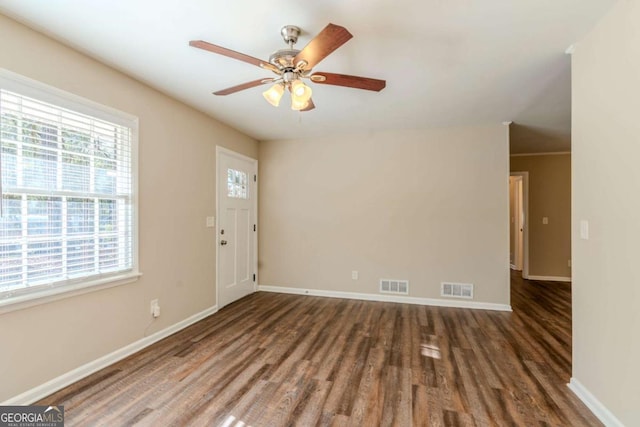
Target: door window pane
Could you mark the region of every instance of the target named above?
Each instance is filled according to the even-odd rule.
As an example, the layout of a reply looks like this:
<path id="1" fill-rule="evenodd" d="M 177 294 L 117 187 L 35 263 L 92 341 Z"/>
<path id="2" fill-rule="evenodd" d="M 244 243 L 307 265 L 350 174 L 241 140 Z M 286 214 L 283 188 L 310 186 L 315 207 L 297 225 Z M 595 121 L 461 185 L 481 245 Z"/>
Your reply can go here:
<path id="1" fill-rule="evenodd" d="M 235 198 L 248 199 L 248 180 L 246 172 L 228 168 L 227 179 L 228 197 Z"/>

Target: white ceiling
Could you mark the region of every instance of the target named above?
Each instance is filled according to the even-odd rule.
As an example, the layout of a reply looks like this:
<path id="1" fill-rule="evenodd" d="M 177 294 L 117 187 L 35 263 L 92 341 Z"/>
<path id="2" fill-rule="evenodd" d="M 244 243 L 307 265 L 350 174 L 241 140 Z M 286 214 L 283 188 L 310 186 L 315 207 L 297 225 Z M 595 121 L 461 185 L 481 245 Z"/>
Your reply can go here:
<path id="1" fill-rule="evenodd" d="M 138 79 L 260 140 L 412 128 L 475 125 L 512 121 L 518 125 L 511 133 L 523 146 L 514 151 L 551 151 L 535 144 L 546 138 L 556 143 L 552 150 L 567 149 L 570 131 L 570 57 L 563 52 L 582 37 L 613 4 L 613 0 L 327 0 L 313 2 L 278 0 L 255 1 L 187 0 L 0 0 L 0 11 Z M 355 37 L 316 66 L 314 70 L 386 79 L 387 87 L 380 93 L 311 83 L 316 110 L 303 113 L 293 112 L 284 101 L 277 109 L 266 103 L 260 93 L 269 86 L 254 88 L 228 96 L 214 96 L 210 92 L 273 74 L 254 66 L 187 46 L 190 39 L 202 39 L 267 61 L 272 52 L 285 46 L 278 31 L 285 24 L 299 25 L 304 30 L 296 47 L 300 49 L 329 22 L 346 27 Z M 525 129 L 519 138 L 515 129 Z"/>

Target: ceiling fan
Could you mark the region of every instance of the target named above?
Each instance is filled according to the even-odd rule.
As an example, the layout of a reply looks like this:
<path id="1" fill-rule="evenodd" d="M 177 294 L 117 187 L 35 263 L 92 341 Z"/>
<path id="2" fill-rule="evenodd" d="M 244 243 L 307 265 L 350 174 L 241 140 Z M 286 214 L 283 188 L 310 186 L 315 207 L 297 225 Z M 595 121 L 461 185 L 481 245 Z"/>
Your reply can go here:
<path id="1" fill-rule="evenodd" d="M 315 106 L 311 98 L 312 92 L 311 88 L 303 83 L 301 79 L 308 79 L 314 83 L 341 86 L 374 91 L 381 91 L 387 85 L 384 80 L 355 76 L 323 72 L 312 72 L 312 68 L 334 51 L 353 37 L 346 28 L 330 23 L 313 39 L 301 50 L 294 49 L 294 45 L 297 41 L 301 31 L 299 27 L 291 25 L 282 27 L 281 34 L 288 48 L 278 50 L 271 55 L 268 62 L 219 46 L 200 40 L 191 40 L 188 45 L 255 65 L 275 73 L 277 77 L 259 79 L 214 92 L 215 95 L 227 95 L 264 84 L 273 83 L 272 87 L 263 93 L 266 100 L 277 108 L 286 88 L 291 94 L 291 106 L 292 110 L 307 111 L 312 110 Z"/>

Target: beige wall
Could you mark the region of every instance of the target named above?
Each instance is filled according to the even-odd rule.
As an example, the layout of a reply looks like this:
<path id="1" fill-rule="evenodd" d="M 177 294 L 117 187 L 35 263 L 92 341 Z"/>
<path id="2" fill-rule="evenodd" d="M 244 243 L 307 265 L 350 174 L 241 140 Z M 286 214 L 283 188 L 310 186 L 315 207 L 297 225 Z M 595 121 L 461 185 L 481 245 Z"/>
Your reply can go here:
<path id="1" fill-rule="evenodd" d="M 508 145 L 508 128 L 500 125 L 493 127 L 371 133 L 327 138 L 261 142 L 259 149 L 260 166 L 259 239 L 259 284 L 302 288 L 377 294 L 380 278 L 410 280 L 410 297 L 439 298 L 441 281 L 475 283 L 476 301 L 509 304 Z M 359 270 L 359 280 L 351 280 L 351 270 Z"/>
<path id="2" fill-rule="evenodd" d="M 571 258 L 571 154 L 556 154 L 554 155 L 519 156 L 510 156 L 510 172 L 528 172 L 529 194 L 528 212 L 529 216 L 529 276 L 545 276 L 571 278 L 571 270 L 567 263 Z M 548 225 L 542 224 L 543 217 L 548 217 Z"/>
<path id="3" fill-rule="evenodd" d="M 256 158 L 257 143 L 244 135 L 120 73 L 0 15 L 0 67 L 23 75 L 139 117 L 139 203 L 140 268 L 144 276 L 134 283 L 0 315 L 0 402 L 135 341 L 144 336 L 162 329 L 215 305 L 215 238 L 213 229 L 205 227 L 205 216 L 215 214 L 215 145 L 219 144 Z M 152 298 L 160 298 L 162 314 L 150 327 L 149 303 Z"/>
<path id="4" fill-rule="evenodd" d="M 573 298 L 573 375 L 626 426 L 640 426 L 640 340 L 637 335 L 640 325 L 640 272 L 638 268 L 640 232 L 640 169 L 637 164 L 640 157 L 640 55 L 640 1 L 621 0 L 577 46 L 573 59 L 573 231 L 572 235 L 574 275 Z M 581 220 L 589 221 L 589 240 L 580 239 L 579 229 Z"/>

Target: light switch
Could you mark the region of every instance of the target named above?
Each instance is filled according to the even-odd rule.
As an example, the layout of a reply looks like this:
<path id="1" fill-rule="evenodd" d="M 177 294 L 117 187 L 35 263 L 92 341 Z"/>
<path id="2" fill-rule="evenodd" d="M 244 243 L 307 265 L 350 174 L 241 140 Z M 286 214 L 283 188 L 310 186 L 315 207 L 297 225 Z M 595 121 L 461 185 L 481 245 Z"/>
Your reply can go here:
<path id="1" fill-rule="evenodd" d="M 209 216 L 207 217 L 206 218 L 206 227 L 209 228 L 215 227 L 215 217 L 213 216 Z"/>
<path id="2" fill-rule="evenodd" d="M 589 224 L 587 220 L 581 220 L 580 223 L 580 235 L 581 239 L 588 240 L 589 238 Z"/>
<path id="3" fill-rule="evenodd" d="M 549 223 L 548 217 L 544 217 L 542 218 L 542 222 L 545 226 L 546 225 Z"/>

